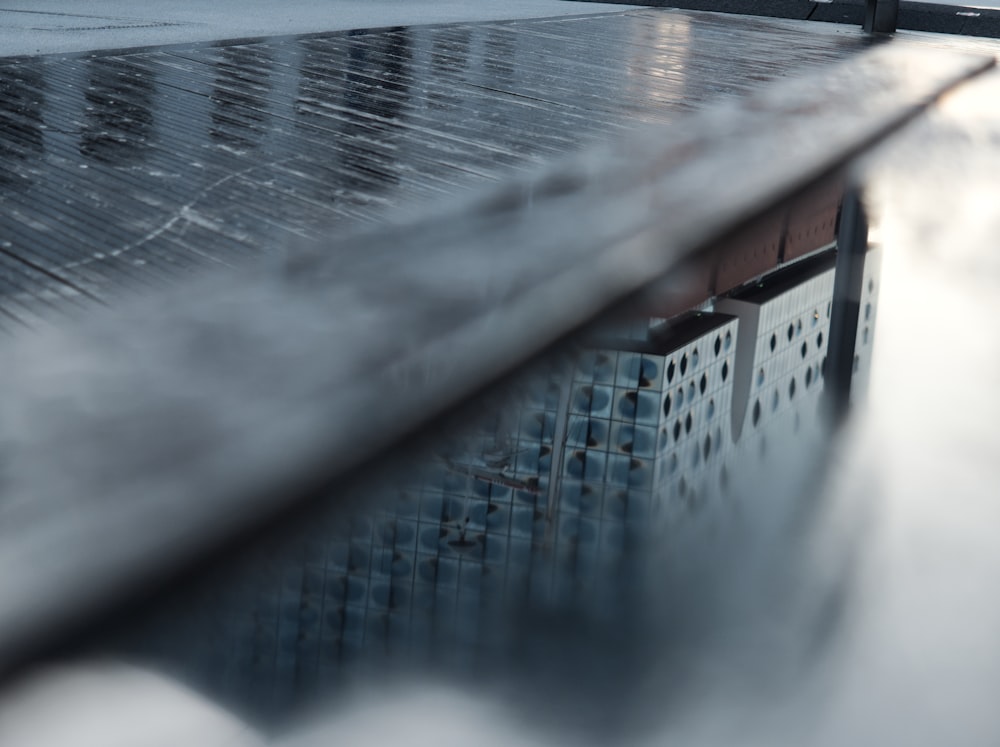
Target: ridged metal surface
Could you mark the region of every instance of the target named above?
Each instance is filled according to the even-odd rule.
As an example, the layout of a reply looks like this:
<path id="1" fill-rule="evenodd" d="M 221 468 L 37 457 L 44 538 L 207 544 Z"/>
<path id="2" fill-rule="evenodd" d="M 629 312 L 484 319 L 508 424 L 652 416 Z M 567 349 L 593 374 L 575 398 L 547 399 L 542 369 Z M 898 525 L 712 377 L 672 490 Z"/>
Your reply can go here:
<path id="1" fill-rule="evenodd" d="M 191 273 L 285 251 L 298 240 L 385 220 L 396 209 L 442 198 L 649 122 L 667 122 L 720 96 L 749 93 L 771 79 L 844 58 L 866 44 L 862 37 L 810 25 L 808 38 L 796 24 L 646 11 L 570 19 L 456 25 L 341 33 L 228 46 L 194 45 L 116 55 L 9 59 L 0 63 L 0 327 L 13 329 L 46 318 L 79 314 L 80 307 L 175 281 Z"/>

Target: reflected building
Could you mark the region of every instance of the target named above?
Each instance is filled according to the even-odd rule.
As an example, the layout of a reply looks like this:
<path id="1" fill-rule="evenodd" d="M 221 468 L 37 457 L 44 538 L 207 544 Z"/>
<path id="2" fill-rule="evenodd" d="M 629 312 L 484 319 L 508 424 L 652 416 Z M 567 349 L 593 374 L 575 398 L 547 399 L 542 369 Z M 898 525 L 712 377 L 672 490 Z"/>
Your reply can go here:
<path id="1" fill-rule="evenodd" d="M 484 41 L 483 67 L 487 74 L 495 81 L 509 85 L 515 81 L 515 71 L 514 60 L 518 58 L 517 50 L 518 36 L 513 29 L 503 26 L 494 26 L 487 30 Z"/>
<path id="2" fill-rule="evenodd" d="M 267 135 L 271 118 L 268 96 L 271 90 L 270 68 L 273 64 L 273 54 L 270 48 L 262 45 L 224 46 L 218 52 L 214 87 L 210 96 L 213 106 L 211 117 L 210 137 L 219 144 L 239 152 L 256 148 Z"/>
<path id="3" fill-rule="evenodd" d="M 431 51 L 431 69 L 434 81 L 439 85 L 428 92 L 428 106 L 443 111 L 452 111 L 462 104 L 463 98 L 461 93 L 465 79 L 465 73 L 470 63 L 470 44 L 472 37 L 472 29 L 465 27 L 454 29 L 442 29 L 432 32 Z"/>
<path id="4" fill-rule="evenodd" d="M 781 268 L 689 312 L 664 320 L 651 320 L 615 340 L 603 333 L 600 345 L 557 360 L 517 383 L 488 413 L 391 473 L 373 476 L 350 494 L 367 508 L 345 514 L 342 494 L 314 513 L 292 535 L 262 543 L 170 608 L 131 630 L 125 644 L 136 656 L 157 661 L 238 709 L 255 715 L 278 714 L 331 690 L 358 672 L 381 672 L 409 664 L 467 671 L 525 666 L 523 657 L 582 625 L 612 630 L 621 645 L 629 638 L 620 631 L 644 605 L 642 582 L 660 559 L 657 548 L 710 518 L 756 508 L 744 498 L 755 470 L 781 471 L 791 480 L 804 479 L 807 454 L 820 442 L 823 369 L 833 289 L 833 251 L 825 251 Z M 878 290 L 878 252 L 870 252 L 868 266 L 870 317 L 873 321 Z M 871 341 L 859 327 L 858 376 L 867 365 Z"/>
<path id="5" fill-rule="evenodd" d="M 879 289 L 881 284 L 882 248 L 878 246 L 871 247 L 865 257 L 857 332 L 854 348 L 853 374 L 851 384 L 851 399 L 855 402 L 863 402 L 867 394 L 870 376 L 876 324 Z"/>
<path id="6" fill-rule="evenodd" d="M 540 623 L 554 619 L 617 626 L 635 609 L 633 580 L 651 560 L 652 548 L 712 511 L 725 511 L 747 475 L 745 466 L 775 456 L 774 444 L 818 423 L 834 275 L 832 253 L 812 254 L 815 242 L 796 248 L 795 219 L 781 217 L 788 241 L 768 236 L 766 251 L 746 250 L 763 263 L 694 304 L 698 310 L 647 320 L 519 383 L 493 412 L 434 448 L 432 455 L 360 489 L 365 508 L 346 516 L 337 495 L 288 536 L 267 539 L 199 583 L 192 594 L 175 596 L 110 646 L 155 660 L 259 719 L 319 695 L 357 670 L 393 662 L 429 661 L 462 669 L 501 666 L 542 638 Z M 294 168 L 282 172 L 280 210 L 294 210 L 301 203 L 362 208 L 371 201 L 400 201 L 402 174 L 439 168 L 451 153 L 455 167 L 528 162 L 528 156 L 576 147 L 580 132 L 604 135 L 643 112 L 652 119 L 670 116 L 718 93 L 691 59 L 703 45 L 685 17 L 652 28 L 628 67 L 617 63 L 586 90 L 566 90 L 554 76 L 533 77 L 526 60 L 575 59 L 580 41 L 523 34 L 499 24 L 482 30 L 400 30 L 293 41 L 298 71 L 285 72 L 268 50 L 236 46 L 213 51 L 214 72 L 192 106 L 203 106 L 210 140 L 250 159 L 273 124 L 267 102 L 273 90 L 294 100 L 293 125 L 275 137 L 280 151 L 295 154 Z M 78 150 L 89 159 L 120 167 L 142 162 L 155 135 L 156 69 L 139 57 L 87 59 L 86 113 Z M 23 67 L 0 83 L 6 125 L 32 157 L 41 156 L 41 77 Z M 877 262 L 868 262 L 855 355 L 855 384 L 864 380 L 869 364 L 878 287 Z M 462 150 L 466 122 L 473 122 L 485 147 Z M 588 94 L 611 112 L 558 105 Z M 825 229 L 832 233 L 838 196 L 823 204 Z M 416 121 L 417 110 L 456 113 L 441 120 Z M 238 161 L 225 152 L 208 164 L 222 171 Z M 226 198 L 198 206 L 222 212 Z M 22 174 L 15 155 L 1 166 Z M 184 157 L 201 160 L 202 142 Z M 732 77 L 742 80 L 756 75 L 739 69 Z M 627 19 L 617 32 L 629 39 Z M 495 94 L 508 92 L 517 107 Z"/>
<path id="7" fill-rule="evenodd" d="M 406 28 L 376 35 L 351 33 L 339 39 L 304 39 L 300 82 L 295 106 L 297 127 L 301 130 L 313 128 L 334 129 L 333 139 L 335 163 L 297 164 L 298 168 L 313 177 L 316 197 L 330 203 L 366 204 L 398 182 L 401 163 L 397 149 L 410 93 L 411 32 Z"/>
<path id="8" fill-rule="evenodd" d="M 378 37 L 377 41 L 364 37 L 352 37 L 349 43 L 343 103 L 346 109 L 343 127 L 344 147 L 341 158 L 346 175 L 364 176 L 364 180 L 373 179 L 383 188 L 399 181 L 399 165 L 396 153 L 400 121 L 409 99 L 410 30 L 399 29 Z"/>
<path id="9" fill-rule="evenodd" d="M 781 418 L 790 412 L 798 423 L 804 417 L 812 420 L 819 404 L 832 307 L 835 254 L 830 252 L 793 265 L 769 278 L 719 300 L 715 308 L 738 316 L 742 331 L 736 353 L 736 367 L 739 373 L 735 387 L 731 421 L 735 439 L 754 439 L 771 418 Z"/>
<path id="10" fill-rule="evenodd" d="M 454 440 L 462 446 L 440 455 L 438 463 L 400 491 L 395 508 L 378 513 L 372 522 L 370 563 L 339 567 L 354 595 L 344 597 L 343 639 L 353 651 L 371 644 L 380 648 L 407 640 L 404 631 L 416 621 L 450 644 L 498 635 L 482 615 L 483 604 L 508 609 L 529 605 L 572 607 L 575 615 L 605 614 L 628 581 L 621 574 L 641 567 L 650 545 L 722 498 L 751 465 L 766 457 L 766 441 L 806 429 L 819 430 L 823 354 L 833 290 L 833 252 L 828 252 L 778 271 L 715 302 L 713 311 L 691 312 L 650 327 L 644 339 L 603 340 L 600 348 L 586 351 L 568 369 L 542 376 L 507 406 L 511 411 Z M 359 556 L 359 549 L 340 539 L 342 557 Z"/>
<path id="11" fill-rule="evenodd" d="M 142 162 L 154 143 L 154 112 L 156 89 L 156 71 L 152 66 L 132 57 L 95 57 L 87 60 L 88 76 L 83 131 L 80 137 L 79 150 L 82 155 L 112 166 L 130 166 Z"/>
<path id="12" fill-rule="evenodd" d="M 46 85 L 41 61 L 36 60 L 11 62 L 3 66 L 0 76 L 0 129 L 5 134 L 0 140 L 0 188 L 17 188 L 31 182 L 32 178 L 31 164 L 41 158 L 44 152 L 43 117 Z"/>

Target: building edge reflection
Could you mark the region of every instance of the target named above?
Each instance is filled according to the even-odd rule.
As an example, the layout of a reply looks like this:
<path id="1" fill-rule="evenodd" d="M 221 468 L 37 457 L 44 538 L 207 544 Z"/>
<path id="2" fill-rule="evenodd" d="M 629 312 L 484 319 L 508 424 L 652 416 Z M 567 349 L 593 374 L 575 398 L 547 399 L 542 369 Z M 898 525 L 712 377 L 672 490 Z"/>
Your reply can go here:
<path id="1" fill-rule="evenodd" d="M 649 600 L 652 569 L 663 558 L 657 548 L 708 523 L 738 521 L 762 496 L 747 497 L 763 474 L 782 483 L 785 492 L 806 494 L 829 435 L 821 408 L 835 269 L 835 251 L 827 246 L 682 314 L 605 327 L 571 359 L 560 357 L 517 383 L 487 415 L 450 433 L 396 469 L 352 489 L 355 502 L 367 507 L 346 516 L 343 493 L 289 535 L 259 544 L 198 585 L 129 625 L 104 645 L 178 674 L 259 721 L 278 720 L 354 678 L 414 666 L 454 672 L 502 672 L 515 677 L 559 667 L 588 650 L 594 657 L 580 686 L 586 688 L 631 661 L 648 630 L 621 638 L 623 628 L 650 616 L 646 608 L 670 615 Z M 870 322 L 877 299 L 877 251 L 865 261 Z M 864 374 L 872 337 L 859 332 L 858 377 Z M 587 636 L 610 642 L 599 657 Z"/>

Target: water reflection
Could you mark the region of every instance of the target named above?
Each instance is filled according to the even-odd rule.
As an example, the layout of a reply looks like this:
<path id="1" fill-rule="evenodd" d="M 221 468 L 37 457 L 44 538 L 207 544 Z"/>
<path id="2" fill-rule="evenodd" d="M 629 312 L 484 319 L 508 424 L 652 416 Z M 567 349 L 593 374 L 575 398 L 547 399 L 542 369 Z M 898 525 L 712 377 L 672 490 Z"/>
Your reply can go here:
<path id="1" fill-rule="evenodd" d="M 821 415 L 834 276 L 834 251 L 813 255 L 680 315 L 602 330 L 592 345 L 551 360 L 483 407 L 488 414 L 446 434 L 425 449 L 339 493 L 287 536 L 268 539 L 116 637 L 113 645 L 179 673 L 256 720 L 278 718 L 356 675 L 415 665 L 454 672 L 562 677 L 574 671 L 567 697 L 589 688 L 609 708 L 625 707 L 621 692 L 664 651 L 690 643 L 697 604 L 688 596 L 680 608 L 664 602 L 682 564 L 705 562 L 705 546 L 721 551 L 730 543 L 724 527 L 746 527 L 747 518 L 808 502 L 829 432 Z M 868 320 L 875 318 L 878 254 L 871 253 L 867 278 Z M 872 337 L 859 329 L 859 376 L 866 366 Z M 366 508 L 345 513 L 352 499 Z"/>
<path id="2" fill-rule="evenodd" d="M 508 83 L 514 79 L 514 62 L 516 58 L 517 36 L 513 30 L 502 27 L 490 29 L 485 38 L 485 52 L 483 60 L 483 67 L 500 82 Z"/>
<path id="3" fill-rule="evenodd" d="M 688 86 L 690 50 L 697 25 L 693 31 L 689 18 L 664 16 L 653 23 L 638 25 L 635 31 L 635 43 L 628 46 L 634 57 L 627 62 L 627 90 L 630 97 L 642 103 L 635 108 L 637 115 L 646 121 L 668 121 L 676 116 L 676 112 L 691 107 Z"/>
<path id="4" fill-rule="evenodd" d="M 0 73 L 0 130 L 5 134 L 0 140 L 0 186 L 13 188 L 30 183 L 32 176 L 30 165 L 41 157 L 44 151 L 43 118 L 46 85 L 42 65 L 39 61 L 28 61 L 5 65 Z"/>
<path id="5" fill-rule="evenodd" d="M 271 89 L 270 78 L 270 69 L 273 64 L 273 53 L 270 47 L 229 46 L 219 49 L 216 67 L 215 84 L 210 98 L 213 104 L 210 133 L 211 139 L 238 152 L 257 147 L 265 136 L 271 118 L 268 108 L 267 96 Z"/>
<path id="6" fill-rule="evenodd" d="M 153 68 L 133 58 L 113 58 L 95 57 L 87 61 L 88 81 L 83 132 L 79 144 L 80 154 L 113 166 L 127 166 L 134 165 L 144 160 L 153 144 L 154 136 L 154 110 L 156 89 L 156 74 Z"/>
<path id="7" fill-rule="evenodd" d="M 348 109 L 342 131 L 346 139 L 342 161 L 348 175 L 354 173 L 374 176 L 384 187 L 399 180 L 399 166 L 395 153 L 400 126 L 400 119 L 409 97 L 409 80 L 408 71 L 411 55 L 410 30 L 400 29 L 379 37 L 377 41 L 362 37 L 355 37 L 354 42 L 349 45 L 344 102 Z"/>
<path id="8" fill-rule="evenodd" d="M 401 163 L 398 147 L 403 115 L 409 99 L 411 47 L 410 30 L 399 29 L 377 35 L 349 34 L 341 45 L 330 40 L 305 40 L 299 88 L 296 105 L 298 127 L 314 126 L 337 129 L 336 146 L 337 163 L 300 165 L 307 170 L 319 169 L 319 183 L 324 186 L 319 196 L 331 201 L 367 202 L 373 194 L 387 189 L 398 182 Z"/>
<path id="9" fill-rule="evenodd" d="M 652 545 L 700 515 L 730 504 L 745 487 L 733 484 L 765 469 L 782 469 L 792 481 L 805 478 L 784 461 L 822 442 L 823 360 L 833 286 L 833 254 L 828 253 L 717 301 L 713 311 L 694 311 L 613 341 L 605 336 L 600 347 L 531 380 L 501 413 L 454 437 L 454 445 L 418 468 L 393 497 L 395 506 L 353 526 L 330 545 L 344 562 L 326 570 L 346 593 L 331 598 L 340 626 L 333 634 L 340 652 L 367 649 L 409 651 L 414 626 L 449 650 L 465 641 L 471 658 L 484 637 L 496 646 L 505 634 L 523 635 L 485 609 L 544 609 L 615 624 L 635 613 L 621 599 L 650 555 Z"/>
<path id="10" fill-rule="evenodd" d="M 435 82 L 443 85 L 434 88 L 428 94 L 428 101 L 431 108 L 448 111 L 458 106 L 462 99 L 457 85 L 464 80 L 464 73 L 468 66 L 471 37 L 471 30 L 467 28 L 446 29 L 435 32 L 433 36 L 431 55 L 431 63 Z"/>

